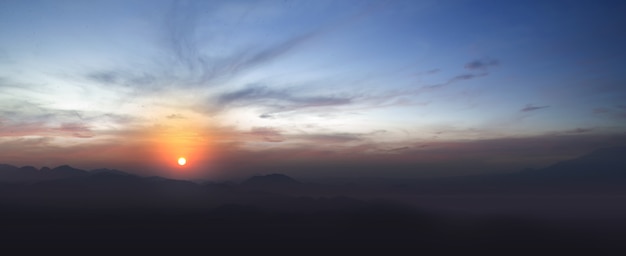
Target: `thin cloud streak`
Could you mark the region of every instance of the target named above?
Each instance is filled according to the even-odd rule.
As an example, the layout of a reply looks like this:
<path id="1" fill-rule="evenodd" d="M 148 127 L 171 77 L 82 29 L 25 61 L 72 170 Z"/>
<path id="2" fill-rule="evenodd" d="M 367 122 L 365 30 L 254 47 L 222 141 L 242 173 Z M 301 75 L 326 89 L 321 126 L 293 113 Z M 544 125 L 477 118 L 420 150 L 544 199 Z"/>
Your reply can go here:
<path id="1" fill-rule="evenodd" d="M 532 104 L 528 104 L 523 108 L 519 110 L 522 112 L 528 112 L 544 109 L 551 107 L 549 105 L 541 106 L 536 106 Z"/>
<path id="2" fill-rule="evenodd" d="M 214 109 L 220 109 L 234 107 L 250 106 L 261 107 L 266 109 L 269 113 L 265 113 L 260 116 L 263 118 L 268 118 L 275 113 L 285 111 L 291 111 L 299 109 L 333 106 L 348 105 L 353 103 L 353 98 L 346 97 L 324 96 L 298 96 L 288 90 L 276 90 L 266 86 L 254 86 L 249 86 L 249 87 L 219 95 L 215 101 Z"/>
<path id="3" fill-rule="evenodd" d="M 472 70 L 481 70 L 483 71 L 488 69 L 488 68 L 497 66 L 500 64 L 499 60 L 487 58 L 484 59 L 476 60 L 469 62 L 465 65 L 465 69 Z"/>

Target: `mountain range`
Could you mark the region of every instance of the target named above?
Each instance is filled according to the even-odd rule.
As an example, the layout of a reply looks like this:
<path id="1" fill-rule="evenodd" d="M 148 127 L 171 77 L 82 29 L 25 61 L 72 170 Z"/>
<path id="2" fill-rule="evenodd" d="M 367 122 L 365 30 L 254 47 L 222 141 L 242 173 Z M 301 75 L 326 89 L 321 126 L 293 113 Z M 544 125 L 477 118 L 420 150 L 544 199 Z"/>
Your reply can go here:
<path id="1" fill-rule="evenodd" d="M 583 248 L 624 249 L 625 225 L 623 219 L 626 207 L 621 207 L 626 186 L 624 153 L 626 148 L 603 149 L 540 169 L 507 174 L 398 181 L 379 185 L 347 184 L 316 184 L 299 181 L 283 174 L 258 175 L 238 183 L 200 183 L 156 177 L 143 177 L 117 170 L 101 169 L 86 171 L 67 166 L 37 169 L 31 166 L 18 167 L 4 164 L 0 167 L 0 224 L 3 228 L 0 244 L 24 246 L 34 244 L 41 246 L 94 247 L 112 246 L 123 247 L 207 246 L 308 247 L 326 247 L 359 248 L 376 247 L 397 248 L 406 247 L 429 248 L 568 248 L 571 252 Z M 582 195 L 576 193 L 606 192 L 608 187 L 616 194 Z M 567 189 L 574 194 L 552 196 Z M 542 213 L 547 221 L 537 218 Z"/>
<path id="2" fill-rule="evenodd" d="M 557 190 L 567 187 L 591 187 L 601 189 L 620 187 L 626 182 L 626 147 L 616 147 L 612 148 L 604 148 L 576 158 L 556 163 L 545 168 L 533 170 L 526 170 L 514 173 L 413 180 L 409 179 L 379 186 L 363 186 L 358 184 L 330 185 L 307 183 L 300 182 L 284 174 L 274 174 L 255 176 L 240 183 L 200 183 L 156 177 L 143 177 L 112 169 L 83 170 L 64 165 L 53 168 L 44 167 L 40 169 L 30 166 L 18 167 L 6 164 L 0 164 L 0 183 L 15 186 L 29 184 L 29 189 L 40 188 L 64 187 L 66 191 L 97 191 L 110 193 L 109 188 L 135 194 L 177 191 L 176 194 L 186 193 L 190 195 L 204 189 L 208 189 L 215 193 L 235 194 L 245 191 L 261 191 L 269 193 L 299 195 L 312 195 L 366 193 L 376 193 L 381 190 L 396 192 L 424 193 L 440 192 L 453 193 L 511 191 L 521 191 L 548 189 Z"/>

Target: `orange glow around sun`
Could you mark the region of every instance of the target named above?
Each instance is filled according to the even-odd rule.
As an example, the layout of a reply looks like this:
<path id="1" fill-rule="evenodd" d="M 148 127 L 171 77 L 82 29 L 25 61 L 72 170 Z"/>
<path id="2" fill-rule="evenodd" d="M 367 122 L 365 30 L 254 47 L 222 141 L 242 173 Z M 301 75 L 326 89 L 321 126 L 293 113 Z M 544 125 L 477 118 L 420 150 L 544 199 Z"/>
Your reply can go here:
<path id="1" fill-rule="evenodd" d="M 166 124 L 158 127 L 154 127 L 149 136 L 154 146 L 153 148 L 155 155 L 155 163 L 165 171 L 162 175 L 170 177 L 179 178 L 196 177 L 211 168 L 208 165 L 212 164 L 213 140 L 207 128 L 195 124 L 189 120 L 169 120 Z M 193 159 L 192 162 L 187 160 Z"/>

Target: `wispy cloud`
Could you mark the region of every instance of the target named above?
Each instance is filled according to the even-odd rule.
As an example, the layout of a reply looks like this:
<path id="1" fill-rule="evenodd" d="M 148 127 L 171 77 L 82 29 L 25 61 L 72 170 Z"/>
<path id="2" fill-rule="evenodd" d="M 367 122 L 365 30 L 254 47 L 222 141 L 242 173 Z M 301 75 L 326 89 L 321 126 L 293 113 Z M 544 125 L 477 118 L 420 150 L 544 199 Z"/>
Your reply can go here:
<path id="1" fill-rule="evenodd" d="M 453 82 L 464 80 L 468 80 L 473 79 L 479 77 L 487 76 L 489 74 L 487 73 L 482 73 L 478 74 L 464 74 L 456 76 L 447 81 L 448 85 L 449 84 Z"/>
<path id="2" fill-rule="evenodd" d="M 591 132 L 595 129 L 592 128 L 576 128 L 571 130 L 565 131 L 565 133 L 574 134 L 586 133 Z"/>
<path id="3" fill-rule="evenodd" d="M 121 70 L 117 70 L 97 71 L 86 74 L 86 78 L 99 83 L 107 85 L 115 85 L 127 87 L 146 88 L 152 89 L 159 86 L 159 82 L 165 82 L 158 80 L 163 78 L 159 77 L 155 74 L 152 74 L 146 70 L 142 72 L 140 71 L 136 71 L 120 69 Z"/>
<path id="4" fill-rule="evenodd" d="M 169 119 L 186 119 L 186 117 L 180 114 L 169 114 L 171 115 L 167 115 L 166 118 Z"/>
<path id="5" fill-rule="evenodd" d="M 441 70 L 437 68 L 435 69 L 433 69 L 426 71 L 426 74 L 436 74 L 440 72 Z"/>
<path id="6" fill-rule="evenodd" d="M 131 86 L 137 90 L 156 90 L 173 86 L 208 88 L 226 84 L 244 73 L 273 62 L 322 36 L 334 33 L 379 11 L 388 3 L 379 3 L 356 5 L 355 9 L 339 17 L 332 18 L 308 25 L 305 29 L 283 33 L 278 37 L 251 44 L 224 44 L 224 40 L 237 40 L 229 30 L 234 29 L 251 29 L 242 24 L 242 19 L 248 15 L 253 6 L 243 9 L 234 15 L 238 17 L 223 27 L 218 27 L 210 23 L 223 15 L 219 10 L 225 9 L 220 3 L 197 1 L 174 1 L 165 14 L 160 30 L 161 40 L 156 42 L 164 48 L 156 58 L 142 60 L 146 65 L 128 67 L 122 65 L 109 69 L 86 72 L 82 77 L 107 85 Z M 281 5 L 272 6 L 279 12 L 291 12 Z M 274 22 L 276 17 L 270 15 L 266 17 L 268 22 Z M 215 51 L 216 48 L 225 49 L 222 51 Z"/>
<path id="7" fill-rule="evenodd" d="M 54 128 L 54 130 L 58 130 L 58 131 L 70 134 L 75 137 L 84 138 L 90 138 L 94 136 L 91 129 L 86 125 L 83 123 L 62 123 L 59 128 Z"/>
<path id="8" fill-rule="evenodd" d="M 522 112 L 529 112 L 538 110 L 547 108 L 551 107 L 549 105 L 541 106 L 536 106 L 532 104 L 528 104 L 523 108 L 519 110 Z"/>
<path id="9" fill-rule="evenodd" d="M 435 89 L 441 89 L 454 83 L 467 80 L 488 76 L 489 74 L 487 67 L 493 66 L 497 66 L 499 62 L 496 60 L 488 59 L 486 60 L 477 60 L 469 62 L 465 65 L 465 69 L 472 71 L 478 71 L 480 72 L 462 74 L 454 76 L 450 78 L 443 82 L 438 83 L 429 85 L 422 86 L 414 93 L 421 93 L 434 90 Z M 440 69 L 434 69 L 426 73 L 430 74 L 435 74 L 440 72 Z"/>
<path id="10" fill-rule="evenodd" d="M 206 9 L 210 16 L 210 8 L 194 2 L 174 2 L 165 20 L 164 33 L 168 50 L 171 54 L 171 58 L 182 72 L 176 74 L 177 77 L 183 75 L 188 85 L 213 86 L 215 81 L 225 81 L 242 73 L 270 62 L 294 50 L 300 46 L 325 33 L 335 26 L 322 26 L 289 36 L 279 41 L 268 44 L 258 44 L 254 46 L 236 47 L 225 55 L 218 56 L 206 53 L 206 48 L 215 43 L 215 36 L 202 34 L 199 28 L 199 21 L 202 17 L 201 11 Z"/>
<path id="11" fill-rule="evenodd" d="M 484 71 L 491 67 L 494 67 L 499 65 L 500 64 L 499 60 L 487 58 L 483 59 L 475 60 L 469 62 L 465 65 L 465 69 L 471 70 L 475 70 Z"/>
<path id="12" fill-rule="evenodd" d="M 263 118 L 270 118 L 272 113 L 283 111 L 287 111 L 305 108 L 321 107 L 345 105 L 352 103 L 353 98 L 349 97 L 331 96 L 298 96 L 294 93 L 288 90 L 279 90 L 264 86 L 255 85 L 238 90 L 222 94 L 217 97 L 217 108 L 221 109 L 236 106 L 247 106 L 252 105 L 265 108 L 269 113 L 265 113 L 260 116 Z"/>
<path id="13" fill-rule="evenodd" d="M 83 77 L 101 84 L 131 87 L 139 91 L 163 89 L 172 85 L 181 86 L 196 86 L 209 87 L 228 80 L 242 73 L 270 62 L 284 55 L 323 33 L 327 28 L 321 27 L 289 36 L 277 42 L 244 46 L 233 46 L 225 53 L 217 55 L 206 53 L 215 42 L 215 36 L 204 31 L 205 26 L 201 26 L 202 18 L 212 15 L 210 3 L 191 1 L 174 1 L 164 19 L 164 25 L 161 30 L 163 40 L 161 45 L 164 47 L 159 56 L 153 59 L 143 59 L 145 65 L 137 66 L 128 66 L 120 65 L 111 69 L 98 70 L 86 72 Z"/>
<path id="14" fill-rule="evenodd" d="M 249 133 L 254 136 L 262 138 L 264 141 L 271 142 L 281 142 L 285 140 L 283 136 L 281 131 L 275 128 L 263 127 L 253 127 L 250 131 Z"/>
<path id="15" fill-rule="evenodd" d="M 403 151 L 408 150 L 411 148 L 407 146 L 403 146 L 405 147 L 398 147 L 385 150 L 385 151 L 390 152 L 399 152 Z"/>
<path id="16" fill-rule="evenodd" d="M 59 125 L 55 125 L 47 122 L 37 121 L 39 122 L 8 122 L 0 122 L 0 137 L 13 137 L 36 136 L 47 136 L 66 137 L 89 138 L 94 137 L 92 130 L 86 125 L 82 123 L 63 123 Z"/>
<path id="17" fill-rule="evenodd" d="M 9 137 L 14 136 L 70 136 L 84 138 L 89 138 L 94 136 L 93 130 L 90 126 L 92 123 L 116 125 L 126 125 L 133 122 L 134 118 L 124 115 L 91 111 L 84 111 L 53 109 L 42 106 L 43 105 L 19 101 L 10 101 L 0 105 L 0 137 L 5 136 Z"/>
<path id="18" fill-rule="evenodd" d="M 592 109 L 592 113 L 596 114 L 597 115 L 605 116 L 617 119 L 625 119 L 626 117 L 626 106 L 622 105 L 616 105 L 618 106 L 610 107 L 601 107 Z"/>
<path id="19" fill-rule="evenodd" d="M 308 140 L 314 143 L 334 144 L 335 143 L 343 143 L 363 140 L 362 135 L 349 133 L 334 133 L 332 134 L 306 134 L 297 136 L 297 138 L 302 139 Z"/>

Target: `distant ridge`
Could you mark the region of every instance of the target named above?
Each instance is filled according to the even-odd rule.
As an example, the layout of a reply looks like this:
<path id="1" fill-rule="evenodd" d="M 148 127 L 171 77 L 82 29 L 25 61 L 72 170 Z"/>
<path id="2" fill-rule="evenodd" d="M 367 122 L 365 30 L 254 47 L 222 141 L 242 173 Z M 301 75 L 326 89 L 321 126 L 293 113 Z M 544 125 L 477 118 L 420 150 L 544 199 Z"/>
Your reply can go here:
<path id="1" fill-rule="evenodd" d="M 486 184 L 495 189 L 505 189 L 509 186 L 525 186 L 541 184 L 545 185 L 592 184 L 598 185 L 605 184 L 626 184 L 626 146 L 602 148 L 573 159 L 562 161 L 540 169 L 528 169 L 515 173 L 491 175 L 462 176 L 448 177 L 411 182 L 405 182 L 403 186 L 408 187 L 417 187 L 425 191 L 434 188 L 448 189 L 452 187 L 463 188 L 477 187 L 486 188 Z M 83 170 L 67 165 L 63 165 L 53 168 L 43 167 L 39 170 L 32 166 L 24 166 L 20 167 L 8 164 L 0 164 L 0 183 L 29 183 L 85 177 L 99 176 L 140 177 L 136 175 L 118 170 L 102 168 L 89 171 Z M 311 184 L 302 183 L 291 177 L 278 173 L 254 176 L 239 183 L 244 187 L 255 189 L 279 191 L 292 190 L 309 190 Z M 163 178 L 144 178 L 153 182 L 158 182 L 162 181 L 169 182 L 174 180 Z"/>
<path id="2" fill-rule="evenodd" d="M 24 172 L 35 172 L 39 171 L 39 170 L 32 166 L 24 166 L 19 168 L 19 171 Z"/>
<path id="3" fill-rule="evenodd" d="M 286 175 L 282 174 L 270 174 L 268 175 L 258 176 L 254 176 L 248 179 L 242 183 L 243 185 L 254 186 L 260 186 L 293 185 L 297 185 L 301 184 L 301 183 L 290 177 Z"/>
<path id="4" fill-rule="evenodd" d="M 19 168 L 17 167 L 12 165 L 4 164 L 0 164 L 0 173 L 8 172 L 17 170 Z"/>
<path id="5" fill-rule="evenodd" d="M 63 165 L 52 169 L 51 171 L 53 172 L 60 173 L 68 175 L 74 174 L 77 175 L 82 175 L 87 173 L 87 171 L 71 167 L 72 166 L 67 165 Z"/>
<path id="6" fill-rule="evenodd" d="M 16 182 L 20 183 L 24 182 L 29 183 L 42 181 L 62 179 L 84 176 L 88 174 L 88 172 L 80 169 L 74 168 L 68 165 L 59 166 L 52 169 L 45 167 L 38 169 L 32 166 L 15 167 L 15 166 L 4 164 L 0 164 L 0 181 L 7 182 Z"/>
<path id="7" fill-rule="evenodd" d="M 90 174 L 109 175 L 131 176 L 136 176 L 129 173 L 114 169 L 100 168 L 102 169 L 96 169 L 92 170 L 89 172 Z"/>
<path id="8" fill-rule="evenodd" d="M 568 180 L 591 181 L 600 181 L 604 180 L 609 181 L 626 180 L 626 147 L 613 147 L 609 148 L 602 148 L 577 158 L 556 163 L 546 168 L 537 170 L 527 171 L 524 173 L 537 178 L 545 178 L 553 180 Z"/>

